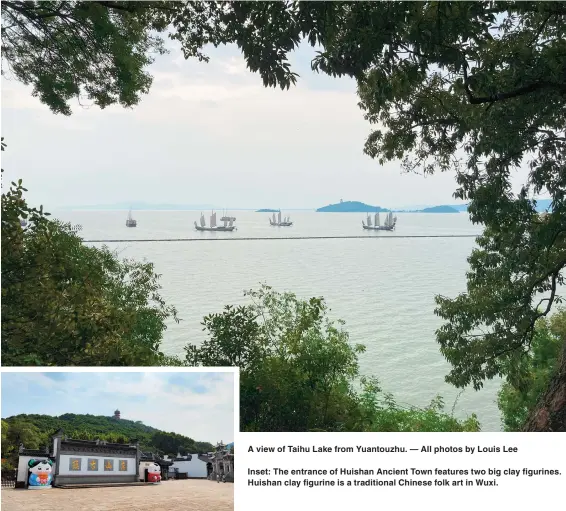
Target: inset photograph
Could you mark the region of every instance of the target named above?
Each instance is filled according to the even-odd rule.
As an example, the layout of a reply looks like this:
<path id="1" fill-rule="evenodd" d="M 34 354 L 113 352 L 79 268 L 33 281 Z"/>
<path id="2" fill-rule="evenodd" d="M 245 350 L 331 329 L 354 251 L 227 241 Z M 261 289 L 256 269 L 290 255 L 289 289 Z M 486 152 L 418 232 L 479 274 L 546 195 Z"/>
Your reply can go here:
<path id="1" fill-rule="evenodd" d="M 4 372 L 1 376 L 2 389 L 1 416 L 2 449 L 1 494 L 3 511 L 15 511 L 46 507 L 62 511 L 100 509 L 147 511 L 190 504 L 193 510 L 227 511 L 235 509 L 233 484 L 217 484 L 234 482 L 235 372 L 150 371 L 144 372 L 86 372 L 82 368 L 80 372 Z"/>

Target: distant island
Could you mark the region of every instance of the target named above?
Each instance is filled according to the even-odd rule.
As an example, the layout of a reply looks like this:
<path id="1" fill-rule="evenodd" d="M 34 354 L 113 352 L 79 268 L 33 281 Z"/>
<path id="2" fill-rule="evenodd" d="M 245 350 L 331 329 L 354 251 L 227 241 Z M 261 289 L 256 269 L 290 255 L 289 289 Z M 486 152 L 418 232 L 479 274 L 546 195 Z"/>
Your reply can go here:
<path id="1" fill-rule="evenodd" d="M 316 210 L 316 212 L 320 212 L 365 213 L 390 212 L 388 211 L 411 213 L 457 213 L 460 211 L 455 207 L 445 205 L 429 207 L 424 208 L 420 210 L 392 210 L 378 206 L 374 206 L 357 201 L 342 201 L 339 203 L 325 206 Z"/>
<path id="2" fill-rule="evenodd" d="M 459 213 L 458 209 L 455 208 L 451 206 L 445 205 L 439 205 L 441 206 L 437 206 L 425 208 L 421 210 L 415 211 L 413 212 L 418 213 Z"/>
<path id="3" fill-rule="evenodd" d="M 280 211 L 277 209 L 259 209 L 255 211 L 257 212 L 264 213 L 276 213 Z"/>
<path id="4" fill-rule="evenodd" d="M 535 199 L 536 203 L 535 208 L 537 212 L 542 212 L 551 210 L 551 200 L 547 199 Z M 442 206 L 437 206 L 440 208 L 450 208 L 454 209 L 459 212 L 467 212 L 468 204 L 458 204 L 460 205 Z M 430 208 L 426 207 L 421 211 L 413 211 L 416 212 L 442 212 L 440 213 L 448 212 L 452 211 L 426 211 L 429 209 L 436 209 L 434 208 Z"/>
<path id="5" fill-rule="evenodd" d="M 391 210 L 382 208 L 378 206 L 374 206 L 370 205 L 357 201 L 341 201 L 340 203 L 328 205 L 317 209 L 316 212 L 340 212 L 344 213 L 349 212 L 353 212 L 357 213 L 364 212 L 372 213 L 379 212 L 388 212 Z"/>

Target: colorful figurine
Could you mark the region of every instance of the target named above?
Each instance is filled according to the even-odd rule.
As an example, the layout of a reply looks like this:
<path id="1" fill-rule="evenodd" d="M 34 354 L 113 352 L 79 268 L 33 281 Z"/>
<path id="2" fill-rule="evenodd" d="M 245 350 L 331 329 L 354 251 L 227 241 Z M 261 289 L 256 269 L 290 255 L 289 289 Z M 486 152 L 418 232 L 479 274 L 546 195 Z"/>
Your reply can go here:
<path id="1" fill-rule="evenodd" d="M 148 473 L 148 481 L 152 483 L 159 483 L 161 480 L 161 471 L 160 466 L 156 463 L 152 463 L 147 467 Z"/>
<path id="2" fill-rule="evenodd" d="M 28 487 L 32 489 L 51 488 L 52 474 L 52 462 L 49 460 L 37 460 L 33 459 L 28 462 L 29 472 Z"/>

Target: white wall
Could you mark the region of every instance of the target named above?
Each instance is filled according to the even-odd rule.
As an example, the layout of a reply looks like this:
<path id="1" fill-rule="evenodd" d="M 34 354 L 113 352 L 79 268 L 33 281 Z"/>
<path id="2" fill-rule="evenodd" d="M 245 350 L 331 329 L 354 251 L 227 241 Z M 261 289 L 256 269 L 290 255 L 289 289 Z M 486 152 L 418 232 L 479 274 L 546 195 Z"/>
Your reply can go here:
<path id="1" fill-rule="evenodd" d="M 136 458 L 124 458 L 109 456 L 104 457 L 96 456 L 61 455 L 59 459 L 60 466 L 59 469 L 59 475 L 84 475 L 88 476 L 113 475 L 135 475 L 136 471 Z M 69 470 L 69 463 L 71 458 L 81 458 L 81 471 L 75 471 Z M 98 460 L 98 471 L 89 471 L 87 465 L 89 459 L 94 459 Z M 104 471 L 104 460 L 109 459 L 114 460 L 114 471 Z M 127 460 L 127 471 L 119 471 L 119 460 Z"/>
<path id="2" fill-rule="evenodd" d="M 184 473 L 188 474 L 188 477 L 202 478 L 206 478 L 207 474 L 206 463 L 198 459 L 198 455 L 193 453 L 191 461 L 175 461 L 171 467 L 169 467 L 169 472 L 174 472 L 174 469 L 177 468 L 179 473 Z"/>

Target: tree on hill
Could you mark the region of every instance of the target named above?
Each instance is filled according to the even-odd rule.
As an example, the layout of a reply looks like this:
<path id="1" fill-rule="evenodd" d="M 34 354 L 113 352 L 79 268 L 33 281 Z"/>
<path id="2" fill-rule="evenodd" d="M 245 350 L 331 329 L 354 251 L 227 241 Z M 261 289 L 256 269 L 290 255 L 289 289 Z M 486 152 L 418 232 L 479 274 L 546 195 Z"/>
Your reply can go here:
<path id="1" fill-rule="evenodd" d="M 41 448 L 50 444 L 50 438 L 57 431 L 61 429 L 67 437 L 88 440 L 94 440 L 98 439 L 116 443 L 127 443 L 136 438 L 139 442 L 140 448 L 144 451 L 166 454 L 170 453 L 176 456 L 177 452 L 188 453 L 206 452 L 212 450 L 212 444 L 208 442 L 196 442 L 192 438 L 172 432 L 165 432 L 140 423 L 126 420 L 114 421 L 111 417 L 76 414 L 66 414 L 58 417 L 36 414 L 27 415 L 23 414 L 2 419 L 2 449 L 3 455 L 15 460 L 19 446 L 22 442 L 26 448 Z"/>

